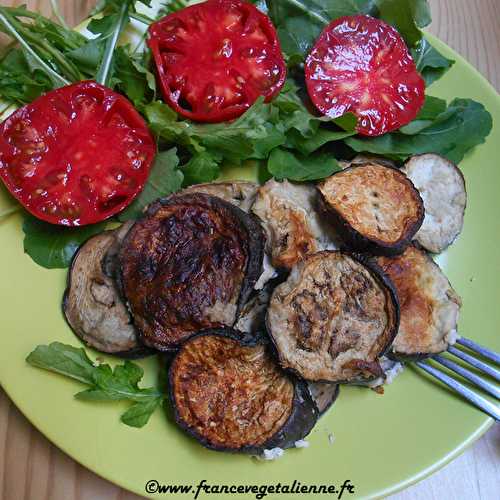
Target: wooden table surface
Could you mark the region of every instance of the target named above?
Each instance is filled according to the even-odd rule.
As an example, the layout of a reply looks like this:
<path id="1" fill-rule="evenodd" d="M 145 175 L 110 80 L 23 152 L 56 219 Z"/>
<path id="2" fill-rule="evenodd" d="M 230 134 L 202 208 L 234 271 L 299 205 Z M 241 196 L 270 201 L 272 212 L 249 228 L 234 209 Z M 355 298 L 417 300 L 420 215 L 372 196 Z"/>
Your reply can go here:
<path id="1" fill-rule="evenodd" d="M 81 466 L 54 446 L 38 432 L 14 406 L 0 388 L 0 500 L 130 500 L 140 498 L 109 483 Z M 434 21 L 429 30 L 468 59 L 496 88 L 500 91 L 500 0 L 431 0 Z M 399 500 L 428 499 L 500 499 L 500 426 L 496 425 L 470 449 L 446 467 L 429 478 L 392 497 Z M 68 22 L 75 23 L 84 18 L 95 0 L 60 0 L 62 10 Z M 27 3 L 29 8 L 38 10 L 45 14 L 50 15 L 50 0 L 0 0 L 1 5 L 16 5 Z"/>

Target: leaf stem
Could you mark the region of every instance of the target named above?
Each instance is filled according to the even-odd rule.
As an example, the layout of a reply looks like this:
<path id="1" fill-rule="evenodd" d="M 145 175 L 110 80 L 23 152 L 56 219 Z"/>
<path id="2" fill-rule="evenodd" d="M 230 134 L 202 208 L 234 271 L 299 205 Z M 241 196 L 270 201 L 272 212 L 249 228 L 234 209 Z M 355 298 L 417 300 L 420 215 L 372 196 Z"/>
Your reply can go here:
<path id="1" fill-rule="evenodd" d="M 0 7 L 0 22 L 4 25 L 6 29 L 20 44 L 25 51 L 33 57 L 44 70 L 50 76 L 52 80 L 56 85 L 61 86 L 69 85 L 70 81 L 67 80 L 56 72 L 44 61 L 39 56 L 24 39 L 18 32 L 15 28 L 12 23 L 5 14 L 2 7 Z"/>
<path id="2" fill-rule="evenodd" d="M 136 12 L 132 12 L 129 14 L 131 18 L 140 22 L 144 24 L 149 25 L 155 22 L 152 18 L 143 14 Z"/>
<path id="3" fill-rule="evenodd" d="M 123 2 L 120 10 L 118 23 L 116 25 L 112 36 L 108 39 L 103 60 L 96 77 L 97 82 L 103 85 L 108 85 L 111 71 L 112 62 L 116 45 L 117 45 L 118 39 L 125 25 L 129 8 L 128 2 Z"/>

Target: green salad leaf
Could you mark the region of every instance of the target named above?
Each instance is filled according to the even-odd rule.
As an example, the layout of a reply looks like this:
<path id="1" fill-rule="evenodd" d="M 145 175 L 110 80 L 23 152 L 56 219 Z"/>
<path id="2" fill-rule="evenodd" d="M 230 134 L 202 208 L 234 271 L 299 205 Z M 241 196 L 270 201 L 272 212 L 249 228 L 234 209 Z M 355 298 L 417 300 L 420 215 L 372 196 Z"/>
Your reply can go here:
<path id="1" fill-rule="evenodd" d="M 26 360 L 32 366 L 63 375 L 89 386 L 87 389 L 75 394 L 76 399 L 88 401 L 129 401 L 134 403 L 121 417 L 122 422 L 133 427 L 142 427 L 147 423 L 154 412 L 161 404 L 166 396 L 154 388 L 140 388 L 139 384 L 144 374 L 143 369 L 138 365 L 128 360 L 123 363 L 112 368 L 107 364 L 99 364 L 91 360 L 83 348 L 78 348 L 58 342 L 54 342 L 49 345 L 39 345 L 33 352 L 29 354 Z"/>
<path id="2" fill-rule="evenodd" d="M 24 250 L 35 262 L 41 266 L 49 269 L 60 268 L 65 268 L 69 266 L 73 257 L 80 245 L 86 241 L 90 237 L 103 231 L 105 227 L 104 223 L 91 225 L 80 228 L 71 228 L 50 224 L 37 219 L 30 215 L 26 214 L 23 225 L 24 239 Z"/>
<path id="3" fill-rule="evenodd" d="M 277 29 L 282 49 L 285 53 L 290 65 L 294 65 L 303 61 L 306 55 L 323 29 L 333 20 L 340 17 L 360 13 L 374 15 L 376 11 L 376 0 L 267 0 L 268 13 Z"/>
<path id="4" fill-rule="evenodd" d="M 404 134 L 398 131 L 373 138 L 350 137 L 345 139 L 346 144 L 357 152 L 367 152 L 385 156 L 399 160 L 404 160 L 413 155 L 431 152 L 443 155 L 455 163 L 460 162 L 468 151 L 478 145 L 484 143 L 492 127 L 492 118 L 483 105 L 471 99 L 454 99 L 445 110 L 438 114 L 430 125 L 424 127 L 415 134 Z"/>
<path id="5" fill-rule="evenodd" d="M 417 70 L 422 74 L 427 86 L 428 86 L 443 76 L 451 67 L 455 62 L 445 57 L 432 46 L 426 38 L 423 38 L 411 49 L 411 53 L 417 67 Z"/>
<path id="6" fill-rule="evenodd" d="M 305 156 L 298 154 L 279 148 L 271 152 L 268 161 L 268 170 L 277 180 L 287 179 L 300 182 L 318 180 L 329 176 L 341 169 L 336 159 L 330 154 L 321 154 Z"/>
<path id="7" fill-rule="evenodd" d="M 179 190 L 182 185 L 184 176 L 182 172 L 177 167 L 179 163 L 176 147 L 169 150 L 162 152 L 157 155 L 147 182 L 144 188 L 137 198 L 124 211 L 120 213 L 118 217 L 120 221 L 135 219 L 140 216 L 144 208 L 157 199 L 168 195 Z"/>
<path id="8" fill-rule="evenodd" d="M 184 175 L 184 185 L 189 186 L 195 184 L 212 182 L 220 176 L 220 166 L 209 153 L 203 152 L 194 154 L 187 164 L 183 167 L 182 171 Z"/>
<path id="9" fill-rule="evenodd" d="M 31 71 L 25 55 L 22 50 L 15 48 L 9 50 L 0 62 L 0 95 L 4 100 L 12 102 L 18 105 L 22 105 L 30 103 L 44 93 L 52 89 L 53 84 L 50 78 L 42 71 Z"/>

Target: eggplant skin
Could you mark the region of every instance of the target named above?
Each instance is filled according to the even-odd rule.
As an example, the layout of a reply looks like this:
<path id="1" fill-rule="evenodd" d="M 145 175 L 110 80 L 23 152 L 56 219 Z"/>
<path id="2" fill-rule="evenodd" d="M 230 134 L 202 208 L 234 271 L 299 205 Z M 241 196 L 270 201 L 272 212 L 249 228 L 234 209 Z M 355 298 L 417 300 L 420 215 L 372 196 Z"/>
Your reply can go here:
<path id="1" fill-rule="evenodd" d="M 411 361 L 422 359 L 444 351 L 456 340 L 458 318 L 461 305 L 461 299 L 453 289 L 448 280 L 439 267 L 424 250 L 412 245 L 401 255 L 393 258 L 385 257 L 378 257 L 377 261 L 383 270 L 395 285 L 401 305 L 401 318 L 399 330 L 389 355 L 396 360 Z"/>
<path id="2" fill-rule="evenodd" d="M 201 184 L 197 184 L 184 189 L 180 194 L 202 193 L 218 197 L 236 206 L 245 212 L 249 213 L 254 203 L 259 187 L 257 183 L 242 181 L 226 181 L 224 182 L 216 182 Z"/>
<path id="3" fill-rule="evenodd" d="M 263 232 L 257 219 L 222 199 L 201 193 L 181 195 L 174 195 L 154 202 L 128 232 L 119 254 L 121 284 L 141 339 L 144 344 L 161 351 L 175 350 L 188 338 L 201 330 L 217 327 L 233 326 L 241 308 L 248 300 L 261 273 L 265 241 Z"/>
<path id="4" fill-rule="evenodd" d="M 318 189 L 321 196 L 321 205 L 324 212 L 329 215 L 330 221 L 350 248 L 357 251 L 371 253 L 377 255 L 396 255 L 402 253 L 409 244 L 423 223 L 425 213 L 422 198 L 412 182 L 399 169 L 376 163 L 367 163 L 346 168 L 318 184 Z"/>
<path id="5" fill-rule="evenodd" d="M 117 285 L 112 276 L 108 276 L 105 271 L 106 264 L 110 265 L 111 260 L 109 256 L 120 246 L 123 235 L 123 228 L 112 231 L 106 231 L 91 238 L 81 246 L 73 258 L 68 274 L 67 284 L 62 303 L 63 314 L 68 324 L 75 334 L 87 345 L 101 352 L 125 358 L 135 359 L 152 354 L 152 351 L 142 344 L 139 340 L 130 315 L 121 297 Z"/>
<path id="6" fill-rule="evenodd" d="M 425 217 L 421 228 L 415 236 L 415 240 L 423 247 L 433 253 L 440 253 L 454 242 L 463 229 L 464 215 L 467 203 L 467 197 L 465 180 L 461 171 L 458 167 L 447 159 L 436 154 L 422 154 L 410 158 L 402 169 L 421 193 L 425 209 Z"/>
<path id="7" fill-rule="evenodd" d="M 180 427 L 204 446 L 213 450 L 256 455 L 262 453 L 265 449 L 293 447 L 297 441 L 308 435 L 317 421 L 318 413 L 304 382 L 282 371 L 269 350 L 268 340 L 262 336 L 249 335 L 225 328 L 205 331 L 191 338 L 183 344 L 169 368 L 169 394 L 176 421 Z"/>
<path id="8" fill-rule="evenodd" d="M 324 415 L 333 405 L 337 399 L 340 391 L 340 384 L 335 384 L 320 382 L 308 382 L 308 388 L 309 392 L 317 408 L 319 416 Z"/>
<path id="9" fill-rule="evenodd" d="M 319 382 L 349 383 L 360 379 L 371 380 L 382 375 L 379 359 L 390 347 L 399 328 L 399 305 L 393 285 L 374 264 L 364 257 L 337 251 L 324 251 L 310 256 L 292 269 L 287 281 L 275 289 L 269 306 L 266 320 L 268 332 L 275 346 L 282 366 L 308 381 Z"/>
<path id="10" fill-rule="evenodd" d="M 272 265 L 279 269 L 289 270 L 306 256 L 317 252 L 321 250 L 338 248 L 338 236 L 328 222 L 323 219 L 317 209 L 318 195 L 314 185 L 310 184 L 296 184 L 286 181 L 279 182 L 272 178 L 260 187 L 252 210 L 262 222 L 266 235 L 266 250 L 271 259 Z"/>

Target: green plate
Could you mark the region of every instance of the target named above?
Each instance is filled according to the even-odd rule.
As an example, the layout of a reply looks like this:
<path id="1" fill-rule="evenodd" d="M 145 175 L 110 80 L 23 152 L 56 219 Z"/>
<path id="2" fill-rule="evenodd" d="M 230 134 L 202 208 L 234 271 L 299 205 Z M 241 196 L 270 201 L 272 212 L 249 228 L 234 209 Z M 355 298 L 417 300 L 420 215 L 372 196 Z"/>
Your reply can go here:
<path id="1" fill-rule="evenodd" d="M 281 459 L 273 462 L 262 462 L 251 458 L 208 451 L 180 431 L 162 411 L 157 412 L 147 427 L 134 430 L 120 423 L 121 403 L 97 404 L 78 401 L 71 397 L 81 386 L 59 376 L 30 367 L 23 360 L 37 344 L 59 341 L 78 345 L 77 341 L 63 320 L 60 304 L 67 272 L 46 270 L 34 264 L 22 249 L 21 217 L 14 214 L 0 223 L 0 260 L 1 348 L 0 380 L 8 395 L 33 424 L 54 443 L 76 460 L 101 476 L 125 488 L 144 495 L 144 484 L 152 478 L 166 484 L 197 484 L 202 478 L 213 484 L 260 484 L 292 483 L 295 478 L 303 484 L 338 484 L 349 478 L 355 486 L 356 497 L 377 497 L 393 493 L 425 477 L 455 457 L 482 435 L 492 423 L 484 414 L 412 368 L 408 368 L 381 396 L 364 388 L 343 387 L 338 402 L 319 422 L 309 438 L 310 448 L 287 451 Z M 479 147 L 461 163 L 467 182 L 469 198 L 464 231 L 458 241 L 438 259 L 464 303 L 460 323 L 460 333 L 499 351 L 500 297 L 499 278 L 500 214 L 498 147 L 500 140 L 500 98 L 491 86 L 468 63 L 438 40 L 430 38 L 440 51 L 457 61 L 450 73 L 431 88 L 430 93 L 443 98 L 468 97 L 481 101 L 493 115 L 495 126 L 485 145 Z M 146 371 L 146 383 L 154 383 L 159 370 L 154 358 L 141 363 Z M 9 202 L 0 195 L 0 209 Z M 330 444 L 329 433 L 336 439 Z"/>

